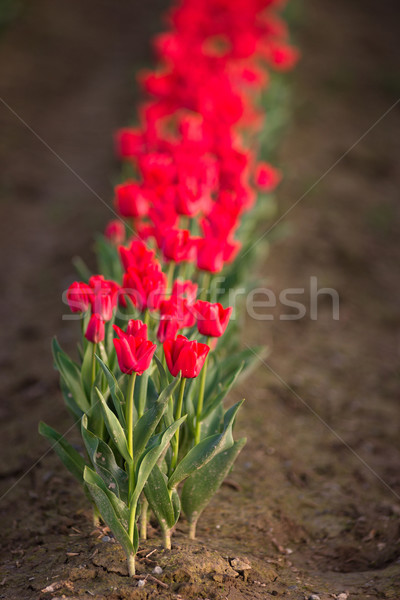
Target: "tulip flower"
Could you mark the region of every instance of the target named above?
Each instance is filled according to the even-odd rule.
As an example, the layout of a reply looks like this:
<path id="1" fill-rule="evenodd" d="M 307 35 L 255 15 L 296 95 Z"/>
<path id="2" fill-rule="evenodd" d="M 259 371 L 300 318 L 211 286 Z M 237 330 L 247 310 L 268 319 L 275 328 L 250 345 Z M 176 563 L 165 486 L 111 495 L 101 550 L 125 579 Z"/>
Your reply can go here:
<path id="1" fill-rule="evenodd" d="M 190 232 L 186 230 L 175 229 L 171 228 L 165 232 L 162 246 L 162 250 L 164 258 L 169 261 L 180 262 L 186 261 L 188 262 L 194 260 L 196 253 L 196 241 L 190 236 Z"/>
<path id="2" fill-rule="evenodd" d="M 116 186 L 115 191 L 115 206 L 121 216 L 126 217 L 131 217 L 135 218 L 146 214 L 148 210 L 148 201 L 143 191 L 139 185 L 132 182 L 127 183 Z"/>
<path id="3" fill-rule="evenodd" d="M 87 327 L 85 334 L 86 339 L 94 344 L 98 344 L 99 342 L 103 341 L 105 334 L 105 330 L 104 321 L 98 313 L 92 314 Z"/>
<path id="4" fill-rule="evenodd" d="M 113 341 L 117 356 L 119 366 L 122 372 L 129 374 L 136 373 L 140 375 L 149 368 L 153 356 L 156 349 L 156 345 L 150 341 L 133 335 L 124 334 L 121 339 L 115 338 Z"/>
<path id="5" fill-rule="evenodd" d="M 123 242 L 125 238 L 125 226 L 123 222 L 119 220 L 113 220 L 108 223 L 105 229 L 104 235 L 112 244 L 117 246 Z"/>
<path id="6" fill-rule="evenodd" d="M 175 377 L 180 371 L 183 378 L 194 378 L 198 376 L 204 364 L 206 358 L 210 349 L 208 345 L 194 341 L 189 341 L 184 335 L 178 335 L 176 340 L 166 340 L 163 345 L 165 355 L 168 368 L 171 374 Z"/>
<path id="7" fill-rule="evenodd" d="M 218 273 L 223 269 L 224 263 L 224 254 L 226 243 L 222 240 L 215 238 L 207 237 L 209 238 L 203 238 L 198 242 L 197 253 L 197 267 L 201 270 L 208 271 L 212 273 Z"/>
<path id="8" fill-rule="evenodd" d="M 93 313 L 98 313 L 104 321 L 108 321 L 112 318 L 113 310 L 116 306 L 118 298 L 118 293 L 120 289 L 119 285 L 115 282 L 111 280 L 107 280 L 101 275 L 94 275 L 89 280 L 89 285 L 91 289 L 91 294 L 90 298 Z"/>
<path id="9" fill-rule="evenodd" d="M 271 165 L 267 163 L 262 162 L 257 165 L 255 175 L 255 179 L 257 184 L 259 188 L 267 192 L 271 192 L 275 189 L 281 180 L 282 176 L 280 171 Z"/>
<path id="10" fill-rule="evenodd" d="M 162 343 L 169 339 L 175 339 L 176 336 L 180 327 L 178 319 L 176 317 L 166 314 L 160 317 L 159 325 L 157 333 L 157 339 Z"/>
<path id="11" fill-rule="evenodd" d="M 200 300 L 195 303 L 194 308 L 196 312 L 198 332 L 208 337 L 218 337 L 222 336 L 226 329 L 232 312 L 232 306 L 224 309 L 220 303 L 212 303 Z"/>
<path id="12" fill-rule="evenodd" d="M 147 309 L 152 310 L 157 310 L 164 297 L 167 285 L 167 279 L 158 263 L 154 262 L 146 267 L 143 271 L 130 267 L 123 277 L 123 287 L 126 293 L 131 299 L 134 304 L 142 311 Z"/>
<path id="13" fill-rule="evenodd" d="M 69 287 L 67 291 L 67 300 L 69 307 L 72 312 L 86 312 L 90 305 L 90 301 L 92 290 L 90 286 L 85 283 L 81 282 L 73 282 Z"/>
<path id="14" fill-rule="evenodd" d="M 119 327 L 113 324 L 113 329 L 117 334 L 120 339 L 123 339 L 124 337 L 131 336 L 144 340 L 147 340 L 147 325 L 140 320 L 136 320 L 130 319 L 125 332 Z"/>
<path id="15" fill-rule="evenodd" d="M 128 248 L 121 246 L 119 248 L 119 252 L 122 264 L 126 272 L 131 267 L 143 269 L 150 263 L 153 261 L 155 254 L 153 250 L 149 250 L 144 242 L 140 240 L 133 240 Z"/>

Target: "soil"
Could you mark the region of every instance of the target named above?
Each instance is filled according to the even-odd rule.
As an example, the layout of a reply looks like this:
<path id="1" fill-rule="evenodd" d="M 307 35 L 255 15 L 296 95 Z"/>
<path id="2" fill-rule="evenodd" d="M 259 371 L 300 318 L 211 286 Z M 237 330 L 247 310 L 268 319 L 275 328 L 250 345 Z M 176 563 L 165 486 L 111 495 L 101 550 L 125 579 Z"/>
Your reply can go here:
<path id="1" fill-rule="evenodd" d="M 36 431 L 41 418 L 65 433 L 71 425 L 59 395 L 56 373 L 51 370 L 50 339 L 55 332 L 64 346 L 72 351 L 76 331 L 62 318 L 61 292 L 75 276 L 69 257 L 76 252 L 92 262 L 91 235 L 108 221 L 113 178 L 118 168 L 113 159 L 111 131 L 130 121 L 136 99 L 132 75 L 150 57 L 149 38 L 161 25 L 160 16 L 167 3 L 154 0 L 143 3 L 96 1 L 37 0 L 34 7 L 30 3 L 0 38 L 1 137 L 1 280 L 2 342 L 0 347 L 2 460 L 0 464 L 2 565 L 0 572 L 1 599 L 63 598 L 248 600 L 275 597 L 298 600 L 312 596 L 355 600 L 400 598 L 400 480 L 399 403 L 400 281 L 398 276 L 400 211 L 398 201 L 400 104 L 389 110 L 399 98 L 396 0 L 378 3 L 373 0 L 308 0 L 298 32 L 303 58 L 293 77 L 293 116 L 278 156 L 286 177 L 278 193 L 282 220 L 268 235 L 275 233 L 284 222 L 292 232 L 273 244 L 267 261 L 260 262 L 257 277 L 277 295 L 286 288 L 304 288 L 306 292 L 289 298 L 305 302 L 307 314 L 300 320 L 281 320 L 289 309 L 281 305 L 269 314 L 272 320 L 247 319 L 243 345 L 269 345 L 269 355 L 231 399 L 248 398 L 236 431 L 249 439 L 232 474 L 199 522 L 198 541 L 188 542 L 185 523 L 178 525 L 171 554 L 163 551 L 156 528 L 139 551 L 138 580 L 129 580 L 121 551 L 104 530 L 93 529 L 86 499 Z M 334 288 L 340 295 L 340 319 L 333 319 L 331 297 L 319 294 L 317 319 L 311 318 L 310 277 L 317 277 L 319 288 Z"/>

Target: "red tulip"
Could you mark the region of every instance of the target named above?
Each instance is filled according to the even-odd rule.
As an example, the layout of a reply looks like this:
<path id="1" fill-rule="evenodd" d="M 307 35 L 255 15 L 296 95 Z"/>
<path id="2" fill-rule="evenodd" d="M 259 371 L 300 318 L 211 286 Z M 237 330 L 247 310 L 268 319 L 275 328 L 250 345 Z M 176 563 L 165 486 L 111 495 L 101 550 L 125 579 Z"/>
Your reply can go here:
<path id="1" fill-rule="evenodd" d="M 105 322 L 111 319 L 113 314 L 113 310 L 117 304 L 118 294 L 120 288 L 117 283 L 111 280 L 107 280 L 101 275 L 94 275 L 89 280 L 89 286 L 92 288 L 90 297 L 93 313 L 98 313 Z"/>
<path id="2" fill-rule="evenodd" d="M 223 268 L 224 264 L 224 255 L 226 244 L 224 240 L 208 237 L 207 238 L 203 238 L 198 242 L 197 253 L 197 267 L 201 270 L 208 271 L 214 273 L 220 272 Z"/>
<path id="3" fill-rule="evenodd" d="M 90 305 L 90 301 L 92 290 L 86 283 L 80 282 L 75 282 L 70 285 L 67 291 L 67 300 L 69 307 L 72 312 L 86 312 Z"/>
<path id="4" fill-rule="evenodd" d="M 188 262 L 194 260 L 196 252 L 196 241 L 192 239 L 188 230 L 175 229 L 171 228 L 165 232 L 162 247 L 162 251 L 165 259 L 170 261 L 181 262 L 186 261 Z"/>
<path id="5" fill-rule="evenodd" d="M 93 313 L 89 321 L 85 335 L 86 339 L 95 344 L 97 344 L 103 340 L 105 336 L 105 329 L 104 322 L 100 315 L 96 313 Z"/>
<path id="6" fill-rule="evenodd" d="M 275 189 L 281 180 L 282 176 L 280 171 L 271 165 L 267 163 L 262 162 L 257 165 L 255 176 L 256 182 L 259 188 L 267 192 L 269 192 Z"/>
<path id="7" fill-rule="evenodd" d="M 218 337 L 222 336 L 226 329 L 232 312 L 232 306 L 224 309 L 220 303 L 215 303 L 215 304 L 205 301 L 198 300 L 194 306 L 197 316 L 197 326 L 200 333 L 209 337 Z"/>
<path id="8" fill-rule="evenodd" d="M 125 292 L 131 299 L 134 304 L 142 311 L 146 309 L 153 310 L 157 310 L 165 295 L 167 283 L 167 276 L 162 272 L 159 263 L 153 262 L 146 267 L 143 271 L 130 267 L 123 277 L 123 287 Z"/>
<path id="9" fill-rule="evenodd" d="M 144 242 L 140 240 L 133 240 L 128 248 L 121 246 L 119 248 L 120 257 L 124 268 L 127 271 L 129 267 L 133 267 L 143 269 L 150 263 L 153 261 L 155 252 L 153 250 L 149 250 Z"/>
<path id="10" fill-rule="evenodd" d="M 159 325 L 157 333 L 157 339 L 162 343 L 169 339 L 175 339 L 176 336 L 180 327 L 178 320 L 176 317 L 166 314 L 160 317 Z"/>
<path id="11" fill-rule="evenodd" d="M 141 152 L 143 151 L 144 143 L 144 136 L 139 130 L 131 129 L 121 129 L 116 132 L 115 139 L 116 151 L 120 158 L 124 158 L 137 156 Z"/>
<path id="12" fill-rule="evenodd" d="M 208 345 L 200 343 L 196 341 L 190 341 L 184 336 L 178 335 L 176 340 L 166 340 L 163 345 L 165 355 L 168 368 L 171 374 L 175 377 L 181 371 L 182 377 L 189 378 L 193 378 L 198 376 L 204 364 L 206 358 L 210 349 Z"/>
<path id="13" fill-rule="evenodd" d="M 125 183 L 115 187 L 115 204 L 118 211 L 123 217 L 133 217 L 135 218 L 147 214 L 148 208 L 148 201 L 143 191 L 139 185 L 135 183 Z"/>
<path id="14" fill-rule="evenodd" d="M 121 244 L 125 238 L 125 226 L 123 222 L 119 220 L 111 220 L 106 227 L 104 235 L 112 244 L 117 245 Z"/>
<path id="15" fill-rule="evenodd" d="M 149 367 L 156 348 L 155 344 L 145 338 L 142 334 L 147 332 L 147 326 L 140 321 L 133 320 L 128 323 L 127 332 L 123 332 L 120 328 L 114 328 L 121 339 L 115 338 L 113 341 L 117 356 L 119 366 L 122 372 L 129 374 L 136 373 L 140 375 Z"/>
<path id="16" fill-rule="evenodd" d="M 178 279 L 174 281 L 171 297 L 177 297 L 186 298 L 189 304 L 193 304 L 196 298 L 197 294 L 198 285 L 189 280 L 183 281 Z"/>
<path id="17" fill-rule="evenodd" d="M 147 324 L 145 324 L 140 320 L 132 320 L 134 319 L 128 321 L 128 324 L 125 332 L 119 327 L 113 324 L 113 329 L 117 334 L 120 339 L 123 339 L 124 337 L 131 336 L 144 340 L 147 340 Z"/>

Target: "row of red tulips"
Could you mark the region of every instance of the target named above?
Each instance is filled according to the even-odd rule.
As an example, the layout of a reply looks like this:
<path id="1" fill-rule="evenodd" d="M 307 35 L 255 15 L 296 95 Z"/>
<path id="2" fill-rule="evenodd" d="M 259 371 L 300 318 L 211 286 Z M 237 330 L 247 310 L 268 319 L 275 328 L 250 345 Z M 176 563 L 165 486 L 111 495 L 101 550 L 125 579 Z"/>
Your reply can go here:
<path id="1" fill-rule="evenodd" d="M 170 548 L 172 531 L 183 510 L 194 538 L 198 518 L 229 472 L 246 439 L 234 441 L 232 430 L 240 402 L 226 410 L 223 401 L 240 373 L 250 362 L 250 353 L 238 350 L 237 327 L 232 319 L 232 308 L 221 305 L 230 288 L 240 283 L 240 250 L 249 240 L 249 228 L 244 225 L 250 209 L 256 214 L 257 187 L 265 196 L 279 184 L 280 172 L 268 163 L 256 161 L 257 135 L 264 127 L 264 115 L 259 103 L 268 83 L 270 70 L 289 70 L 297 60 L 297 51 L 289 44 L 287 27 L 279 12 L 285 3 L 281 0 L 183 0 L 168 13 L 169 30 L 153 40 L 159 63 L 154 71 L 141 74 L 140 80 L 147 99 L 139 108 L 138 125 L 119 131 L 116 136 L 117 153 L 124 162 L 125 180 L 115 187 L 114 207 L 119 218 L 110 222 L 98 244 L 100 274 L 72 283 L 66 297 L 71 310 L 81 316 L 82 334 L 78 363 L 70 359 L 55 341 L 54 357 L 66 403 L 80 428 L 87 455 L 86 459 L 53 429 L 41 423 L 41 432 L 54 443 L 54 449 L 83 486 L 95 506 L 95 513 L 106 523 L 126 552 L 130 574 L 134 574 L 139 537 L 146 537 L 149 510 L 158 521 L 165 547 Z M 216 286 L 216 273 L 224 274 Z"/>

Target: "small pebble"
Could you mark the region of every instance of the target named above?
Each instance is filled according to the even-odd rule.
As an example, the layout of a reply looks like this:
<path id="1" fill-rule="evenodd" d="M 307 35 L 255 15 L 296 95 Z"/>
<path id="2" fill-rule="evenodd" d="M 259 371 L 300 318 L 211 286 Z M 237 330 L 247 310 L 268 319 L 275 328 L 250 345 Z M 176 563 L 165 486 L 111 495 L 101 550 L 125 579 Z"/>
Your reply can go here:
<path id="1" fill-rule="evenodd" d="M 341 593 L 337 596 L 337 600 L 347 600 L 348 598 L 348 593 Z"/>
<path id="2" fill-rule="evenodd" d="M 107 535 L 106 535 L 102 537 L 102 542 L 109 542 L 111 541 L 111 537 Z"/>
<path id="3" fill-rule="evenodd" d="M 308 600 L 320 600 L 320 597 L 319 596 L 315 594 L 311 594 L 308 598 Z"/>
<path id="4" fill-rule="evenodd" d="M 137 586 L 140 587 L 144 587 L 146 583 L 146 580 L 142 579 L 144 580 L 139 580 Z"/>
<path id="5" fill-rule="evenodd" d="M 157 566 L 153 569 L 153 573 L 157 575 L 158 575 L 162 574 L 163 570 L 160 566 Z"/>

